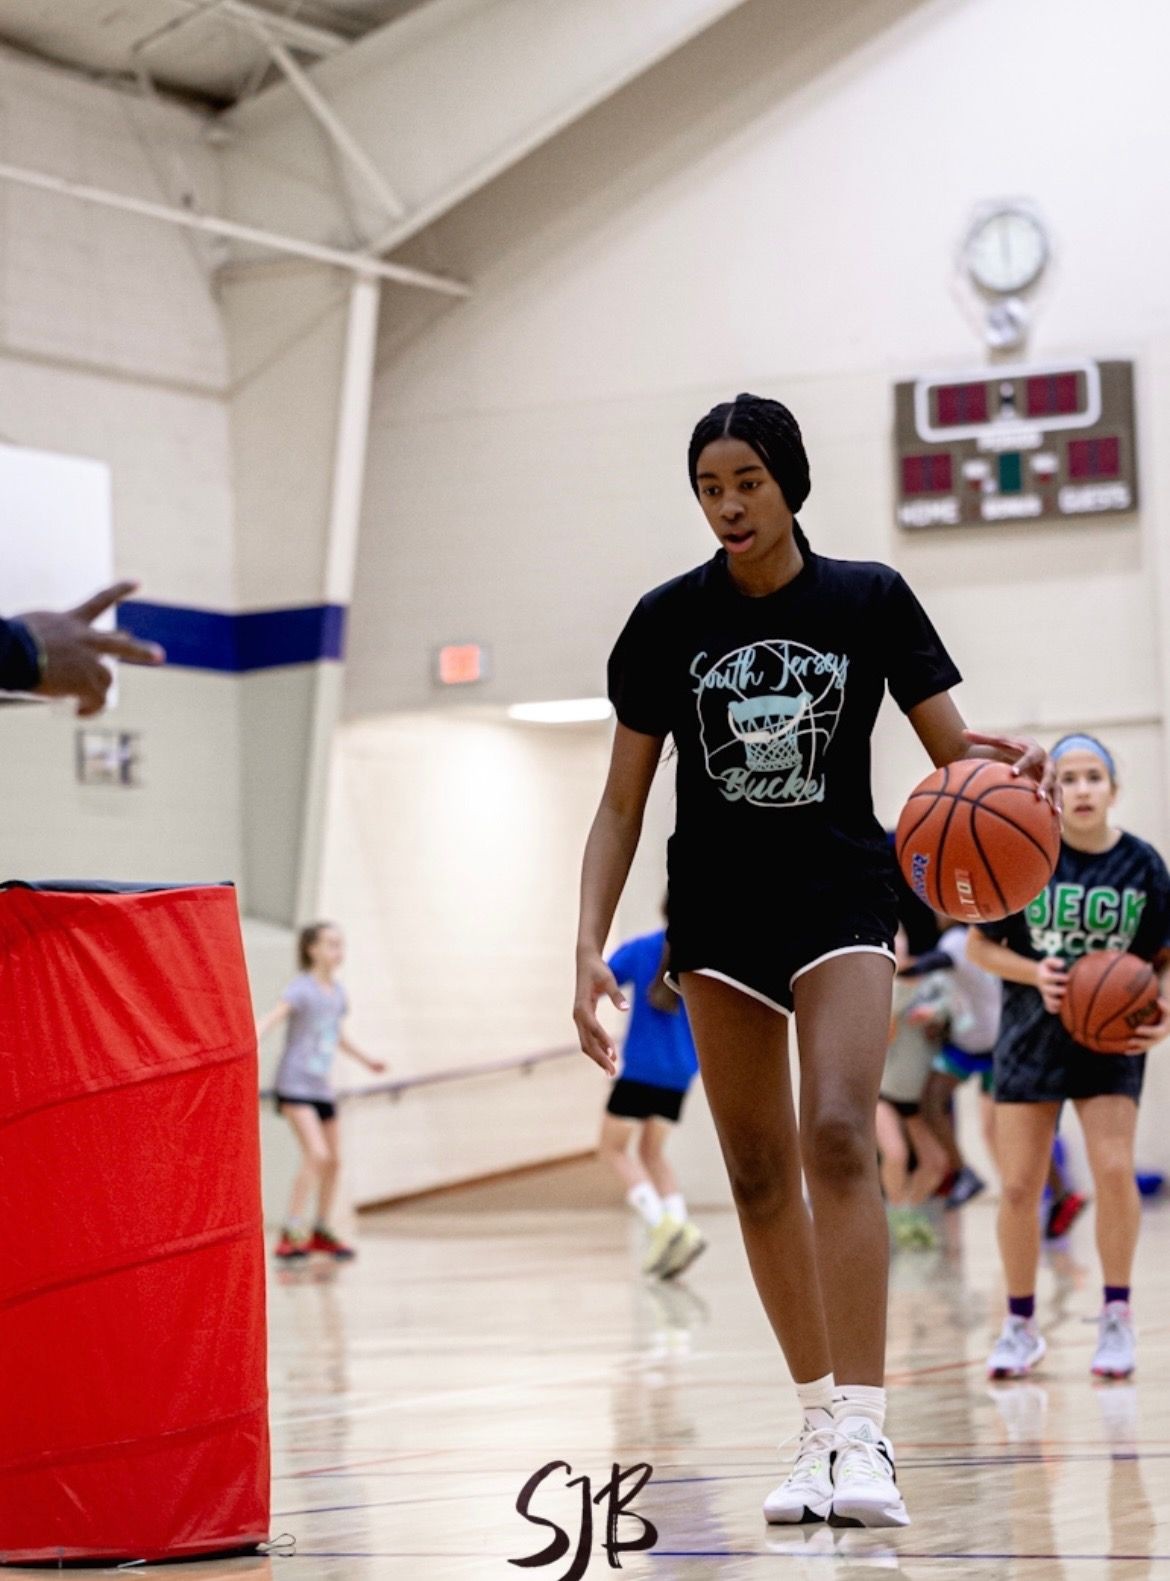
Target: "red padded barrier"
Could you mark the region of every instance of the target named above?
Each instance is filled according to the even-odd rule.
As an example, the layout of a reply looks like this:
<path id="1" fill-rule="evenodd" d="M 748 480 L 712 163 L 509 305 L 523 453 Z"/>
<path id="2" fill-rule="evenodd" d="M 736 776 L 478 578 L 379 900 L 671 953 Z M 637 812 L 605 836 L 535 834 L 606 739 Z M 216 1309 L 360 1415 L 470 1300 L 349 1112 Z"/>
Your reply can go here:
<path id="1" fill-rule="evenodd" d="M 260 1194 L 256 1043 L 234 891 L 225 885 L 130 893 L 9 888 L 0 893 L 0 1563 L 171 1558 L 254 1547 L 269 1536 L 264 1246 Z"/>

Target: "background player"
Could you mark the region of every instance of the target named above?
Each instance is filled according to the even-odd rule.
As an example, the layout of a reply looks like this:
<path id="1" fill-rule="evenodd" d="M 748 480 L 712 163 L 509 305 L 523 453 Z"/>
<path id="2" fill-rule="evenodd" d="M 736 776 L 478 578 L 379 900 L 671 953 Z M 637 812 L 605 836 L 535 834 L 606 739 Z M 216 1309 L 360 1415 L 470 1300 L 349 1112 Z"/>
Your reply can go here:
<path id="1" fill-rule="evenodd" d="M 1003 1019 L 995 1051 L 996 1150 L 1003 1181 L 998 1231 L 1008 1293 L 1008 1314 L 987 1365 L 992 1377 L 1025 1377 L 1047 1350 L 1035 1320 L 1035 1289 L 1040 1240 L 1039 1205 L 1062 1104 L 1073 1101 L 1083 1130 L 1096 1196 L 1096 1238 L 1105 1282 L 1093 1372 L 1102 1377 L 1128 1377 L 1135 1368 L 1135 1340 L 1130 1308 L 1131 1271 L 1140 1222 L 1140 1202 L 1134 1175 L 1134 1137 L 1145 1064 L 1144 1051 L 1170 1031 L 1170 1004 L 1161 999 L 1159 1020 L 1134 1032 L 1131 1056 L 1097 1056 L 1074 1043 L 1057 1017 L 1071 963 L 1092 949 L 1123 949 L 1152 961 L 1164 977 L 1170 960 L 1170 876 L 1160 855 L 1147 843 L 1109 823 L 1117 792 L 1116 764 L 1105 746 L 1086 734 L 1064 736 L 1050 752 L 1063 802 L 1061 855 L 1051 882 L 1025 912 L 971 932 L 969 946 L 974 962 L 1005 979 Z"/>
<path id="2" fill-rule="evenodd" d="M 908 961 L 905 931 L 900 927 L 894 944 L 900 970 L 894 984 L 890 1036 L 876 1116 L 876 1136 L 881 1162 L 881 1177 L 893 1239 L 902 1246 L 930 1248 L 937 1244 L 937 1235 L 924 1209 L 947 1172 L 947 1153 L 927 1123 L 922 1111 L 922 1099 L 938 1044 L 938 1013 L 923 1016 L 917 1013 L 929 997 L 928 983 L 907 981 L 901 974 L 902 964 Z"/>
<path id="3" fill-rule="evenodd" d="M 939 916 L 942 929 L 936 948 L 900 967 L 900 977 L 913 980 L 926 976 L 930 985 L 929 996 L 915 1013 L 938 1016 L 943 1034 L 942 1046 L 936 1051 L 922 1097 L 923 1119 L 946 1152 L 950 1184 L 945 1204 L 950 1208 L 960 1207 L 985 1188 L 985 1182 L 966 1162 L 959 1145 L 953 1117 L 953 1099 L 959 1087 L 972 1076 L 979 1079 L 981 1091 L 980 1109 L 985 1145 L 994 1160 L 994 1107 L 992 1099 L 992 1053 L 999 1026 L 1002 992 L 999 979 L 976 965 L 966 954 L 967 927 Z"/>
<path id="4" fill-rule="evenodd" d="M 633 989 L 632 1013 L 623 1050 L 621 1073 L 613 1085 L 602 1122 L 600 1154 L 627 1187 L 627 1201 L 640 1216 L 650 1232 L 642 1271 L 668 1279 L 679 1275 L 707 1246 L 697 1226 L 689 1220 L 685 1199 L 664 1150 L 672 1125 L 678 1122 L 687 1090 L 699 1067 L 685 1008 L 665 982 L 668 960 L 665 929 L 621 944 L 607 963 L 616 983 Z M 636 1134 L 638 1141 L 634 1155 L 629 1149 Z"/>
<path id="5" fill-rule="evenodd" d="M 331 1071 L 335 1054 L 339 1049 L 375 1073 L 384 1073 L 387 1064 L 367 1056 L 346 1037 L 341 1027 L 350 1007 L 344 988 L 335 978 L 345 956 L 342 931 L 330 922 L 317 922 L 302 929 L 298 942 L 299 973 L 287 987 L 280 1002 L 257 1023 L 258 1040 L 280 1024 L 287 1023 L 285 1048 L 275 1076 L 276 1108 L 290 1122 L 300 1148 L 301 1164 L 292 1186 L 288 1215 L 274 1254 L 283 1260 L 298 1260 L 318 1251 L 340 1258 L 353 1257 L 354 1251 L 329 1228 L 340 1168 L 340 1141 Z M 310 1233 L 306 1216 L 309 1199 L 316 1192 L 316 1220 Z"/>

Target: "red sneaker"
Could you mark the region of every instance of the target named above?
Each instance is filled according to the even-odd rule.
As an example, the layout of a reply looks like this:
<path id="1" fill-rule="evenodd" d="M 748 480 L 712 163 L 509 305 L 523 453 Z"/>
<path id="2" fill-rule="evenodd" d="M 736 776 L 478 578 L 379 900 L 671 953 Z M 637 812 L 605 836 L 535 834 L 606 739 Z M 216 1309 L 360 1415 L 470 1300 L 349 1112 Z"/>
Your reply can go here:
<path id="1" fill-rule="evenodd" d="M 1075 1193 L 1069 1193 L 1051 1205 L 1045 1230 L 1045 1239 L 1054 1240 L 1062 1238 L 1069 1233 L 1073 1225 L 1088 1205 L 1088 1199 Z"/>
<path id="2" fill-rule="evenodd" d="M 340 1260 L 351 1259 L 356 1256 L 356 1250 L 342 1241 L 325 1227 L 316 1226 L 307 1246 L 308 1252 L 324 1253 Z"/>
<path id="3" fill-rule="evenodd" d="M 294 1238 L 286 1227 L 281 1231 L 281 1236 L 274 1250 L 274 1255 L 279 1259 L 287 1261 L 306 1259 L 311 1248 L 311 1241 L 307 1238 Z"/>

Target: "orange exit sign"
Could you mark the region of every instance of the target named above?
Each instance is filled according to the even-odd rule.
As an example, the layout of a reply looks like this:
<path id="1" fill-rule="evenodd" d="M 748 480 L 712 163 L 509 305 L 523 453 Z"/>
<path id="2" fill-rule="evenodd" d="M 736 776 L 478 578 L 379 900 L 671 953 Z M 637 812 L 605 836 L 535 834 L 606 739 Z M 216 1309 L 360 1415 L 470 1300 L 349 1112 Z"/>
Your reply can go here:
<path id="1" fill-rule="evenodd" d="M 488 673 L 488 651 L 478 643 L 446 645 L 438 649 L 436 659 L 436 672 L 439 683 L 445 685 L 466 685 L 484 680 Z"/>

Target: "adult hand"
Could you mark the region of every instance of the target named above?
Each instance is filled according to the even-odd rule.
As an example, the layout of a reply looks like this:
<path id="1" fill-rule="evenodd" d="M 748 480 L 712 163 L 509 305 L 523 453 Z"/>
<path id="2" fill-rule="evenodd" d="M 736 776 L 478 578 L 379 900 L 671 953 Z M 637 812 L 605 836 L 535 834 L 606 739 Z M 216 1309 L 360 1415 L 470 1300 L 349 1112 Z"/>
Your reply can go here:
<path id="1" fill-rule="evenodd" d="M 964 730 L 963 735 L 970 744 L 988 749 L 983 755 L 1010 765 L 1016 775 L 1033 780 L 1038 795 L 1053 795 L 1055 790 L 1054 771 L 1045 749 L 1032 738 L 1002 737 Z"/>
<path id="2" fill-rule="evenodd" d="M 1037 986 L 1041 994 L 1045 1009 L 1052 1014 L 1058 1014 L 1067 989 L 1068 971 L 1062 959 L 1055 957 L 1046 957 L 1037 964 Z"/>
<path id="3" fill-rule="evenodd" d="M 620 1010 L 628 1010 L 628 1003 L 612 973 L 599 953 L 585 950 L 578 955 L 576 988 L 573 1017 L 578 1033 L 581 1050 L 611 1076 L 616 1075 L 616 1050 L 612 1040 L 596 1015 L 597 1005 L 602 996 L 608 996 Z"/>
<path id="4" fill-rule="evenodd" d="M 127 632 L 94 630 L 93 621 L 137 591 L 139 583 L 126 580 L 96 593 L 72 610 L 61 612 L 31 612 L 17 617 L 31 631 L 42 656 L 42 676 L 35 693 L 48 697 L 76 697 L 78 717 L 92 717 L 102 711 L 113 678 L 109 669 L 102 661 L 103 656 L 138 665 L 153 666 L 164 663 L 165 653 L 158 645 L 140 641 Z"/>

